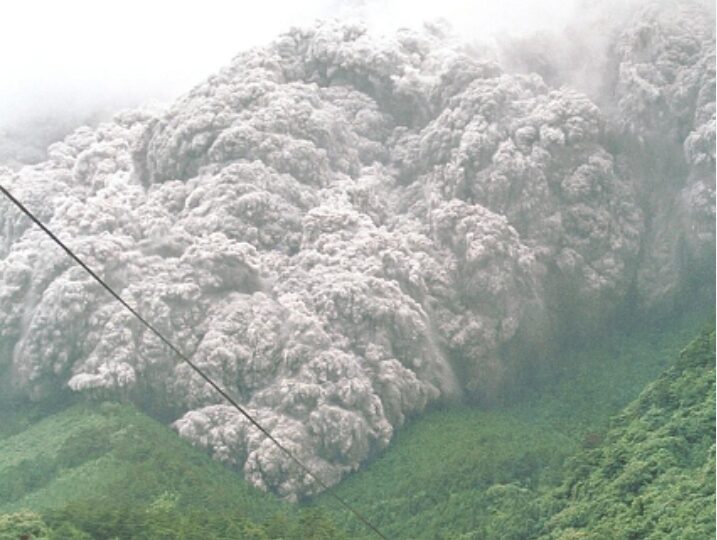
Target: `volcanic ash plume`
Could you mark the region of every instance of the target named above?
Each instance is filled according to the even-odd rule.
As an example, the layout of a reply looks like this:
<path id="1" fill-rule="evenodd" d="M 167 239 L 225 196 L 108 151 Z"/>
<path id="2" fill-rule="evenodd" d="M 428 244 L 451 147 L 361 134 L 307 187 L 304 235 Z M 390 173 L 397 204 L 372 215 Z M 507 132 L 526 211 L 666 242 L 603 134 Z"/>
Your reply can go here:
<path id="1" fill-rule="evenodd" d="M 630 294 L 644 311 L 663 306 L 701 276 L 713 276 L 714 224 L 714 36 L 694 10 L 672 5 L 640 10 L 614 34 L 603 78 L 614 87 L 610 106 L 535 74 L 512 74 L 474 54 L 436 25 L 421 33 L 401 31 L 391 38 L 372 36 L 362 26 L 328 23 L 289 32 L 267 47 L 242 53 L 228 66 L 162 112 L 128 111 L 93 130 L 84 127 L 49 148 L 47 161 L 0 174 L 0 180 L 118 292 L 330 485 L 388 445 L 396 429 L 435 400 L 462 397 L 480 402 L 499 397 L 528 359 L 509 354 L 566 333 L 604 326 Z M 0 201 L 0 390 L 43 399 L 65 387 L 95 397 L 123 396 L 152 411 L 173 416 L 178 433 L 244 472 L 253 484 L 291 498 L 314 494 L 319 487 L 222 400 L 6 201 Z M 659 169 L 662 147 L 674 150 L 671 169 Z"/>

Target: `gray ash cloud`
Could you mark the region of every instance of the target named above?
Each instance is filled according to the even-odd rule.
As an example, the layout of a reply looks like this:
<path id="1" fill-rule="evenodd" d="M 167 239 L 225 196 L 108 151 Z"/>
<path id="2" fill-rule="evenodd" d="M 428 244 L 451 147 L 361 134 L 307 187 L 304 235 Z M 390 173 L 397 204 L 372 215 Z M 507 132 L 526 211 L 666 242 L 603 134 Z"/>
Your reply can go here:
<path id="1" fill-rule="evenodd" d="M 591 332 L 611 322 L 629 298 L 639 313 L 667 309 L 686 289 L 714 282 L 714 33 L 695 6 L 664 4 L 637 9 L 615 29 L 601 77 L 610 87 L 611 103 L 568 87 L 558 69 L 553 81 L 532 73 L 514 73 L 437 27 L 380 38 L 358 25 L 326 23 L 285 33 L 267 47 L 252 49 L 162 111 L 127 111 L 93 129 L 82 127 L 48 149 L 47 160 L 18 170 L 2 169 L 0 180 L 115 288 L 330 485 L 385 447 L 405 420 L 438 400 L 464 398 L 486 403 L 509 391 L 520 372 L 540 357 L 520 353 L 571 333 Z M 119 396 L 173 416 L 177 432 L 243 472 L 252 483 L 291 499 L 315 493 L 318 487 L 167 351 L 5 201 L 0 203 L 0 390 L 43 399 L 64 388 L 96 397 Z"/>

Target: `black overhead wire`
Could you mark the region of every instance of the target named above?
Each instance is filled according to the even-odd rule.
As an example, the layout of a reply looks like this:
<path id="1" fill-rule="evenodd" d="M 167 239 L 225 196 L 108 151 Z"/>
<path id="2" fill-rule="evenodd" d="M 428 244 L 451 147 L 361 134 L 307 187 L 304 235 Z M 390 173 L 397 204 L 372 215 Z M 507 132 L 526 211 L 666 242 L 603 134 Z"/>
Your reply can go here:
<path id="1" fill-rule="evenodd" d="M 0 183 L 0 191 L 41 229 L 114 298 L 139 320 L 183 361 L 188 365 L 218 393 L 236 409 L 257 429 L 282 451 L 297 465 L 332 496 L 343 507 L 355 515 L 358 519 L 378 536 L 385 540 L 389 539 L 365 517 L 342 498 L 331 490 L 327 484 L 323 481 L 296 457 L 288 448 L 283 445 L 264 427 L 256 420 L 224 390 L 207 375 L 133 308 L 85 263 L 29 210 L 4 187 Z"/>

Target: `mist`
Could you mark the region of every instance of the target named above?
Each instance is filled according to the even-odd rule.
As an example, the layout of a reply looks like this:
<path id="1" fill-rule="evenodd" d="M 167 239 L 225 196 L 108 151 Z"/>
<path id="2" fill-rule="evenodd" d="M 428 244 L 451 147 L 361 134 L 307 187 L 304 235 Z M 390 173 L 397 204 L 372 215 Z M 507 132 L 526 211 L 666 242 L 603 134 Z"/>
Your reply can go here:
<path id="1" fill-rule="evenodd" d="M 44 148 L 80 124 L 94 125 L 122 109 L 143 105 L 164 106 L 227 63 L 241 50 L 266 44 L 279 34 L 293 26 L 305 26 L 317 19 L 359 20 L 378 33 L 391 34 L 399 27 L 419 28 L 427 21 L 441 21 L 463 40 L 493 46 L 501 40 L 530 35 L 535 32 L 557 33 L 575 16 L 578 0 L 535 2 L 508 0 L 423 2 L 366 0 L 313 0 L 298 2 L 270 0 L 248 6 L 242 3 L 211 0 L 199 3 L 158 1 L 149 3 L 134 0 L 97 3 L 85 0 L 58 2 L 34 0 L 4 7 L 4 26 L 0 38 L 0 70 L 3 80 L 0 90 L 0 161 L 20 163 L 35 162 L 44 157 Z"/>

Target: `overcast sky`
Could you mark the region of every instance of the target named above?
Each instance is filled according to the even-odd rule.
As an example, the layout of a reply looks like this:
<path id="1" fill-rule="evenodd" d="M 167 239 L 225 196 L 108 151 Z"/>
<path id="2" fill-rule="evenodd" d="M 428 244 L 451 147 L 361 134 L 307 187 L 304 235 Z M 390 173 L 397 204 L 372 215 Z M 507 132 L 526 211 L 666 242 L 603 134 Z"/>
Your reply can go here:
<path id="1" fill-rule="evenodd" d="M 165 101 L 183 92 L 227 62 L 241 49 L 268 42 L 282 31 L 294 25 L 310 24 L 316 18 L 361 17 L 376 31 L 390 32 L 401 26 L 420 26 L 423 21 L 442 17 L 450 21 L 456 30 L 468 38 L 490 39 L 492 35 L 561 28 L 571 15 L 574 0 L 442 0 L 427 2 L 411 0 L 261 0 L 253 2 L 208 0 L 189 2 L 162 0 L 20 0 L 4 3 L 0 12 L 0 127 L 28 116 L 43 116 L 57 112 L 86 111 L 109 106 L 119 108 L 150 100 Z"/>

